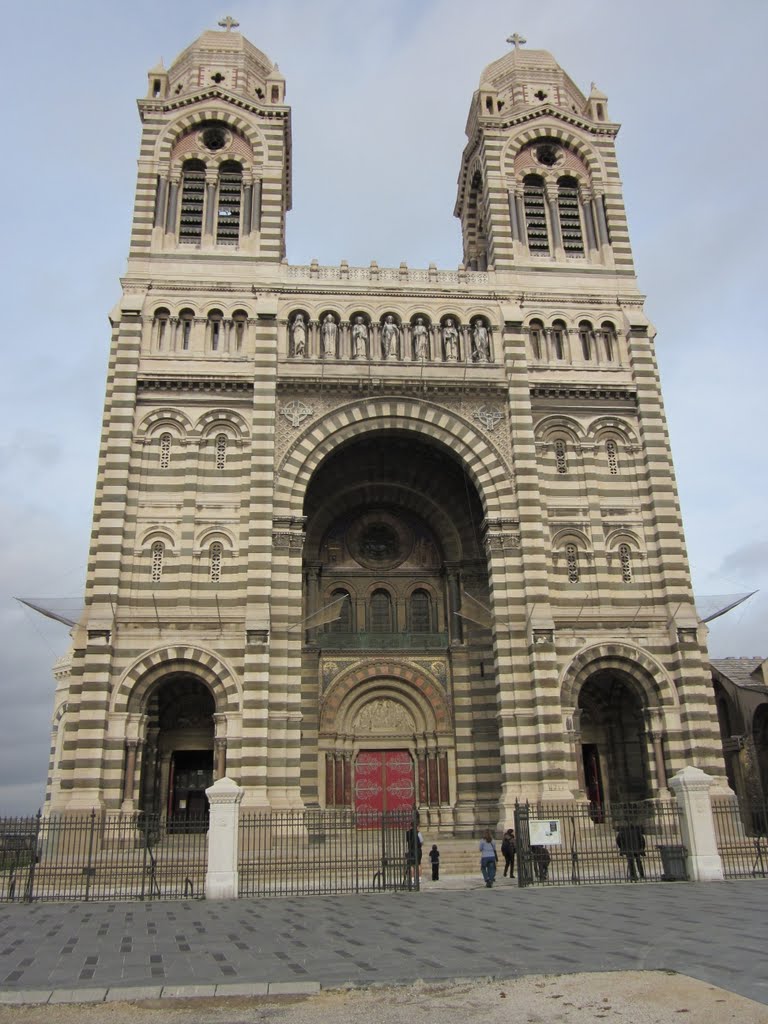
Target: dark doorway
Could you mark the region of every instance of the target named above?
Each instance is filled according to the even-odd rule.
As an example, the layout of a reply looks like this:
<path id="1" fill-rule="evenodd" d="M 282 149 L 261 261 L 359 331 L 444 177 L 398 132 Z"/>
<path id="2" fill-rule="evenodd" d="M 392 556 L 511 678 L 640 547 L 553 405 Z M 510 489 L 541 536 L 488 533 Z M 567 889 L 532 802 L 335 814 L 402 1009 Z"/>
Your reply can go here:
<path id="1" fill-rule="evenodd" d="M 586 794 L 590 805 L 591 815 L 595 822 L 603 822 L 605 814 L 604 810 L 605 802 L 599 752 L 596 744 L 588 743 L 582 745 L 582 755 L 583 759 Z"/>
<path id="2" fill-rule="evenodd" d="M 193 750 L 191 751 L 176 751 L 172 753 L 169 801 L 169 816 L 173 821 L 174 831 L 189 831 L 195 828 L 206 829 L 208 817 L 208 802 L 205 791 L 213 783 L 213 752 L 209 750 Z"/>

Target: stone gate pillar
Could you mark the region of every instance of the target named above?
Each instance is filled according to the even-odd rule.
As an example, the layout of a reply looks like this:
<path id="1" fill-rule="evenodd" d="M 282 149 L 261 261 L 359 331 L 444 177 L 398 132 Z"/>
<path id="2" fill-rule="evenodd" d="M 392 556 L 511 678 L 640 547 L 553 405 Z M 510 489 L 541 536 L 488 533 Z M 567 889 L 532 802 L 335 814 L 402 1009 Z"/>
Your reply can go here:
<path id="1" fill-rule="evenodd" d="M 721 858 L 718 853 L 714 823 L 709 791 L 715 780 L 699 768 L 688 766 L 669 779 L 669 785 L 675 794 L 681 813 L 683 842 L 687 849 L 687 867 L 689 878 L 694 881 L 722 881 L 724 877 Z"/>
<path id="2" fill-rule="evenodd" d="M 239 806 L 245 792 L 232 780 L 225 777 L 215 782 L 206 792 L 210 806 L 208 841 L 208 860 L 205 881 L 205 895 L 207 899 L 237 899 L 239 890 L 238 859 Z"/>

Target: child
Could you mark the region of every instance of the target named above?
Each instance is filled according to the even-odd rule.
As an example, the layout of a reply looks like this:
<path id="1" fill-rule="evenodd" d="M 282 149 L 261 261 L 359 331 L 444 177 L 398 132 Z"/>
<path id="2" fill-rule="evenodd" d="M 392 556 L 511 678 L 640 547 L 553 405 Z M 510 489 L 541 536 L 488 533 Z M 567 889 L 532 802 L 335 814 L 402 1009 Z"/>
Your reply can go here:
<path id="1" fill-rule="evenodd" d="M 436 844 L 433 844 L 429 853 L 429 857 L 432 867 L 432 880 L 435 881 L 439 880 L 439 862 L 440 856 L 438 848 Z"/>

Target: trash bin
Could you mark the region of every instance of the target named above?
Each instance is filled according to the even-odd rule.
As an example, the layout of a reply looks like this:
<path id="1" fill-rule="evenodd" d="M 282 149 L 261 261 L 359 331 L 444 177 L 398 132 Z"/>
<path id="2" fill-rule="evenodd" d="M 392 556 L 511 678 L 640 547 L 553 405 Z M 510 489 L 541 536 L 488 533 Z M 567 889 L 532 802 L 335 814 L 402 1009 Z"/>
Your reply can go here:
<path id="1" fill-rule="evenodd" d="M 661 855 L 663 873 L 661 880 L 666 881 L 670 881 L 687 880 L 686 849 L 683 845 L 659 845 L 657 848 Z"/>

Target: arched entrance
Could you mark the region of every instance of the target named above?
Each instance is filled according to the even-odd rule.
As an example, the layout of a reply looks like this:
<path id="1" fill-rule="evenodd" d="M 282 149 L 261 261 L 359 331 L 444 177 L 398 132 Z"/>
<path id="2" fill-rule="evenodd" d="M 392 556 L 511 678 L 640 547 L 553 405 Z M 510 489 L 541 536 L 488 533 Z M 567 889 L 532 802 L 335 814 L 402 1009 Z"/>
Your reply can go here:
<path id="1" fill-rule="evenodd" d="M 142 769 L 140 807 L 144 811 L 167 814 L 179 828 L 204 823 L 207 818 L 208 808 L 205 790 L 213 783 L 214 731 L 215 700 L 208 687 L 192 674 L 176 673 L 162 677 L 145 696 L 146 736 Z"/>
<path id="2" fill-rule="evenodd" d="M 768 800 L 768 704 L 759 704 L 754 714 L 752 730 L 759 777 L 763 800 Z"/>
<path id="3" fill-rule="evenodd" d="M 595 671 L 584 682 L 578 696 L 578 708 L 580 712 L 581 755 L 585 792 L 598 815 L 608 804 L 642 800 L 651 796 L 646 731 L 646 699 L 643 690 L 629 674 L 613 669 Z"/>
<path id="4" fill-rule="evenodd" d="M 308 622 L 303 659 L 303 741 L 306 745 L 320 694 L 317 772 L 303 762 L 304 801 L 367 810 L 404 809 L 407 802 L 447 822 L 457 801 L 473 805 L 497 802 L 500 794 L 500 763 L 491 618 L 480 622 L 476 606 L 491 606 L 486 554 L 482 532 L 484 513 L 477 490 L 459 462 L 443 446 L 407 432 L 390 430 L 355 438 L 330 454 L 313 475 L 305 497 L 306 539 L 304 546 L 304 620 Z M 490 766 L 481 775 L 469 769 L 461 777 L 456 771 L 454 727 L 473 739 L 466 760 Z M 452 709 L 438 722 L 436 707 Z M 429 680 L 430 696 L 418 680 Z"/>

